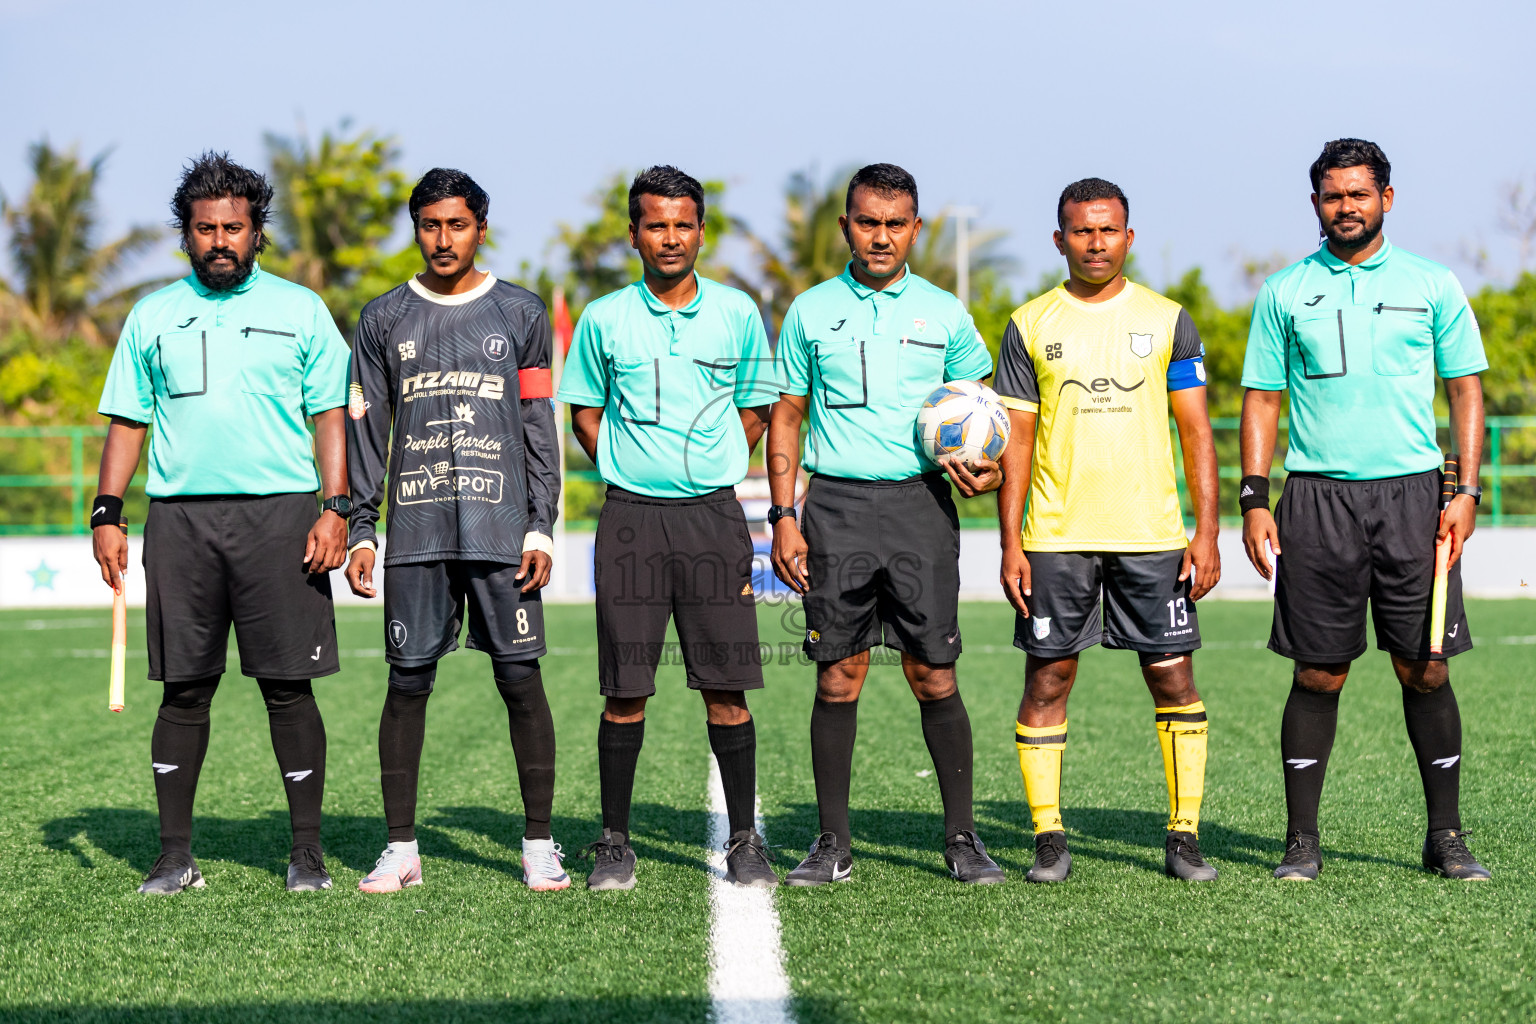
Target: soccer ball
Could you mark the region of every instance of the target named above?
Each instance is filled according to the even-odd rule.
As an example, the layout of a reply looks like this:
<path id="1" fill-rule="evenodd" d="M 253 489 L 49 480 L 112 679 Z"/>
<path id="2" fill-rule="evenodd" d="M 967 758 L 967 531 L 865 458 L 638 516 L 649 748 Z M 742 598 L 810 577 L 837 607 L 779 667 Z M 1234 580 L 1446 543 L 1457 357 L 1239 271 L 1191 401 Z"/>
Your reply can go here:
<path id="1" fill-rule="evenodd" d="M 1010 431 L 1009 418 L 996 393 L 990 387 L 971 381 L 957 381 L 944 384 L 928 396 L 917 415 L 915 433 L 920 450 L 936 464 L 940 458 L 953 457 L 972 469 L 978 459 L 997 460 L 1006 446 Z"/>

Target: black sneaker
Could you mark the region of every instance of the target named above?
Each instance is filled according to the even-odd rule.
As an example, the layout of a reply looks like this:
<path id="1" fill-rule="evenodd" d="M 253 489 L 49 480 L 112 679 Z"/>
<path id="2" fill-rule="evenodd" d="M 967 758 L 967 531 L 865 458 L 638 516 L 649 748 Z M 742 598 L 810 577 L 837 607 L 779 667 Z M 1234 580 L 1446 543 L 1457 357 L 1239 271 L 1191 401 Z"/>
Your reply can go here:
<path id="1" fill-rule="evenodd" d="M 592 890 L 629 890 L 634 888 L 636 883 L 635 870 L 637 858 L 624 833 L 610 830 L 605 828 L 600 839 L 589 845 L 582 851 L 582 857 L 593 856 L 595 864 L 587 880 L 587 889 Z"/>
<path id="2" fill-rule="evenodd" d="M 1467 848 L 1464 839 L 1471 832 L 1457 829 L 1443 829 L 1428 833 L 1423 849 L 1422 860 L 1425 869 L 1449 879 L 1472 881 L 1491 881 L 1491 872 L 1477 861 Z"/>
<path id="3" fill-rule="evenodd" d="M 964 830 L 951 835 L 946 842 L 944 857 L 952 875 L 958 882 L 974 884 L 999 884 L 1005 881 L 1003 869 L 987 854 L 984 844 L 973 831 Z"/>
<path id="4" fill-rule="evenodd" d="M 762 837 L 752 828 L 734 833 L 724 845 L 726 860 L 725 880 L 739 886 L 758 888 L 773 888 L 779 884 L 779 878 L 770 866 L 771 854 L 765 847 Z"/>
<path id="5" fill-rule="evenodd" d="M 1317 879 L 1322 866 L 1319 835 L 1300 831 L 1294 831 L 1288 836 L 1285 856 L 1273 874 L 1276 879 L 1291 881 L 1312 881 Z"/>
<path id="6" fill-rule="evenodd" d="M 1190 832 L 1174 831 L 1168 833 L 1165 842 L 1165 872 L 1168 876 L 1187 881 L 1211 881 L 1219 877 L 1216 869 L 1207 862 L 1200 853 L 1196 836 Z"/>
<path id="7" fill-rule="evenodd" d="M 830 832 L 823 832 L 813 843 L 806 858 L 786 876 L 785 881 L 788 885 L 803 887 L 818 886 L 833 882 L 847 881 L 851 875 L 851 850 L 839 847 L 837 836 Z"/>
<path id="8" fill-rule="evenodd" d="M 1031 882 L 1052 883 L 1064 881 L 1071 873 L 1071 857 L 1066 844 L 1064 831 L 1050 831 L 1035 835 L 1036 848 L 1034 864 L 1026 873 L 1026 880 Z"/>
<path id="9" fill-rule="evenodd" d="M 286 889 L 291 892 L 302 892 L 326 890 L 332 888 L 332 880 L 325 867 L 322 854 L 317 850 L 305 847 L 293 852 L 287 874 Z"/>
<path id="10" fill-rule="evenodd" d="M 147 877 L 138 889 L 139 893 L 162 895 L 178 894 L 187 888 L 202 888 L 206 883 L 190 853 L 161 853 Z"/>

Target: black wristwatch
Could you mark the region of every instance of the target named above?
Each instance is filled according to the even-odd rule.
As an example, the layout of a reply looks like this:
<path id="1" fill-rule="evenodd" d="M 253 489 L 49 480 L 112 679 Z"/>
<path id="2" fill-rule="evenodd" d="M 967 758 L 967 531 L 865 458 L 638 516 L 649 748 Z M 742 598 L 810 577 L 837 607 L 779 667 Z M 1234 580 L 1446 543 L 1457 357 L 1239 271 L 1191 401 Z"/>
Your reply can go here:
<path id="1" fill-rule="evenodd" d="M 1480 501 L 1482 490 L 1480 487 L 1471 485 L 1461 485 L 1456 487 L 1454 493 L 1457 495 L 1465 495 L 1470 496 L 1473 500 L 1475 505 L 1480 505 Z"/>
<path id="2" fill-rule="evenodd" d="M 774 505 L 769 508 L 766 517 L 767 523 L 771 526 L 775 525 L 781 519 L 786 517 L 797 520 L 797 516 L 794 506 L 788 506 Z"/>
<path id="3" fill-rule="evenodd" d="M 337 495 L 323 500 L 321 507 L 322 512 L 334 512 L 344 519 L 348 518 L 353 506 L 349 495 Z"/>

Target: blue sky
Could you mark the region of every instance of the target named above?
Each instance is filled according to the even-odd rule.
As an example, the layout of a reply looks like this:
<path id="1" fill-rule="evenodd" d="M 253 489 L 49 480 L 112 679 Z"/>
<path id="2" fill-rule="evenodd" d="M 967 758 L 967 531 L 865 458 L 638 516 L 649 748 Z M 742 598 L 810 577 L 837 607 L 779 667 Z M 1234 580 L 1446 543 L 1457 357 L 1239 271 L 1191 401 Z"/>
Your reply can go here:
<path id="1" fill-rule="evenodd" d="M 903 164 L 917 176 L 926 211 L 954 202 L 980 207 L 984 226 L 1002 229 L 1027 281 L 1060 265 L 1049 240 L 1057 192 L 1073 178 L 1099 174 L 1129 193 L 1141 267 L 1154 284 L 1198 262 L 1224 298 L 1243 298 L 1242 259 L 1305 254 L 1316 242 L 1305 171 L 1325 139 L 1350 134 L 1379 141 L 1393 162 L 1398 199 L 1387 228 L 1396 243 L 1449 264 L 1473 287 L 1481 281 L 1462 254 L 1485 247 L 1495 277 L 1513 276 L 1517 250 L 1497 224 L 1502 183 L 1536 179 L 1536 120 L 1524 87 L 1536 14 L 1532 4 L 1099 4 L 782 2 L 777 4 L 422 4 L 399 3 L 139 4 L 0 0 L 0 85 L 8 101 L 0 129 L 0 189 L 13 197 L 25 190 L 24 147 L 42 135 L 90 154 L 113 147 L 102 196 L 111 227 L 164 220 L 178 168 L 191 153 L 214 147 L 263 166 L 262 134 L 333 125 L 342 118 L 398 136 L 410 174 L 439 163 L 465 168 L 490 191 L 499 244 L 493 268 L 541 258 L 556 223 L 582 219 L 585 199 L 610 172 L 662 161 L 729 182 L 728 206 L 762 234 L 778 237 L 784 182 L 793 171 L 884 159 Z M 168 247 L 150 267 L 174 268 Z"/>

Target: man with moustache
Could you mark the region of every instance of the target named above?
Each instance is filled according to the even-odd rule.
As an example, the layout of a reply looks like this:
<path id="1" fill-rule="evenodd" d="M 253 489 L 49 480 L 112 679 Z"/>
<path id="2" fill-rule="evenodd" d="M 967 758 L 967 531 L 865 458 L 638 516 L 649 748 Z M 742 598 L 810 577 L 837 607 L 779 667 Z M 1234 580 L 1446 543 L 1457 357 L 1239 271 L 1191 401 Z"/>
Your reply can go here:
<path id="1" fill-rule="evenodd" d="M 629 190 L 630 240 L 643 264 L 643 279 L 587 305 L 578 324 L 558 398 L 571 405 L 574 433 L 608 485 L 596 535 L 594 558 L 600 691 L 606 699 L 597 734 L 603 833 L 588 849 L 595 855 L 589 890 L 628 890 L 636 885 L 636 855 L 629 841 L 631 800 L 645 722 L 669 617 L 676 625 L 689 688 L 698 690 L 705 704 L 709 744 L 718 764 L 727 808 L 726 879 L 738 885 L 765 888 L 779 884 L 755 825 L 755 729 L 745 692 L 763 687 L 751 574 L 752 544 L 734 488 L 745 476 L 749 454 L 763 435 L 777 387 L 772 383 L 766 334 L 754 301 L 736 289 L 715 283 L 695 272 L 705 228 L 705 195 L 697 179 L 665 164 L 640 172 Z"/>
<path id="2" fill-rule="evenodd" d="M 286 884 L 290 892 L 331 888 L 319 837 L 327 739 L 310 680 L 339 671 L 328 571 L 344 561 L 347 511 L 344 423 L 347 347 L 319 295 L 259 269 L 273 189 L 261 175 L 210 151 L 187 167 L 171 203 L 193 274 L 136 302 L 117 344 L 98 411 L 111 418 L 92 515 L 94 553 L 105 581 L 116 589 L 128 562 L 121 498 L 133 475 L 151 422 L 148 493 L 151 502 L 144 528 L 149 678 L 164 682 L 164 694 L 150 744 L 160 822 L 161 853 L 139 892 L 169 895 L 206 884 L 191 853 L 192 806 L 210 731 L 210 703 L 225 667 L 228 630 L 235 626 L 243 674 L 257 678 L 269 715 L 271 737 L 289 802 L 293 838 Z"/>
<path id="3" fill-rule="evenodd" d="M 1281 749 L 1288 814 L 1286 853 L 1273 875 L 1280 880 L 1315 881 L 1322 866 L 1318 812 L 1325 771 L 1335 736 L 1339 698 L 1353 661 L 1367 650 L 1366 609 L 1369 601 L 1377 646 L 1387 652 L 1402 690 L 1404 716 L 1427 801 L 1427 834 L 1421 851 L 1424 869 L 1448 878 L 1481 882 L 1492 876 L 1467 849 L 1458 804 L 1463 739 L 1458 704 L 1449 684 L 1448 659 L 1473 646 L 1463 604 L 1459 559 L 1475 525 L 1483 425 L 1480 372 L 1488 368 L 1476 319 L 1457 280 L 1447 268 L 1392 245 L 1381 230 L 1394 201 L 1390 164 L 1378 145 L 1357 138 L 1330 141 L 1310 168 L 1311 202 L 1325 241 L 1315 253 L 1268 278 L 1256 298 L 1243 372 L 1241 506 L 1246 554 L 1263 577 L 1278 574 L 1270 649 L 1296 663 L 1281 726 Z M 1437 374 L 1443 381 L 1451 412 L 1451 437 L 1460 459 L 1460 487 L 1441 513 L 1442 456 L 1437 439 L 1434 403 Z M 1431 653 L 1429 632 L 1436 545 L 1449 535 L 1452 547 L 1443 654 Z M 1283 396 L 1290 391 L 1286 484 L 1272 516 L 1267 494 Z M 1272 568 L 1265 546 L 1281 557 Z"/>
<path id="4" fill-rule="evenodd" d="M 805 655 L 817 663 L 817 689 L 811 717 L 811 750 L 821 827 L 805 860 L 785 878 L 790 885 L 815 886 L 848 880 L 852 866 L 848 805 L 858 700 L 870 666 L 870 648 L 882 643 L 899 651 L 906 681 L 920 704 L 923 735 L 934 764 L 944 808 L 944 858 L 954 879 L 966 883 L 1002 883 L 1004 876 L 975 833 L 972 798 L 973 749 L 969 718 L 958 690 L 954 666 L 962 649 L 958 620 L 959 528 L 949 483 L 922 454 L 914 438 L 914 419 L 927 396 L 945 382 L 990 377 L 993 361 L 959 298 L 914 275 L 906 257 L 921 229 L 916 182 L 903 168 L 881 162 L 861 168 L 849 183 L 841 224 L 852 258 L 842 274 L 799 295 L 786 315 L 776 353 L 781 394 L 770 429 L 769 458 L 774 571 L 805 598 Z M 966 497 L 996 489 L 1002 479 L 996 463 L 980 459 L 973 473 L 952 459 L 943 467 Z M 808 424 L 804 463 L 813 474 L 805 496 L 803 535 L 794 511 L 803 424 Z"/>

